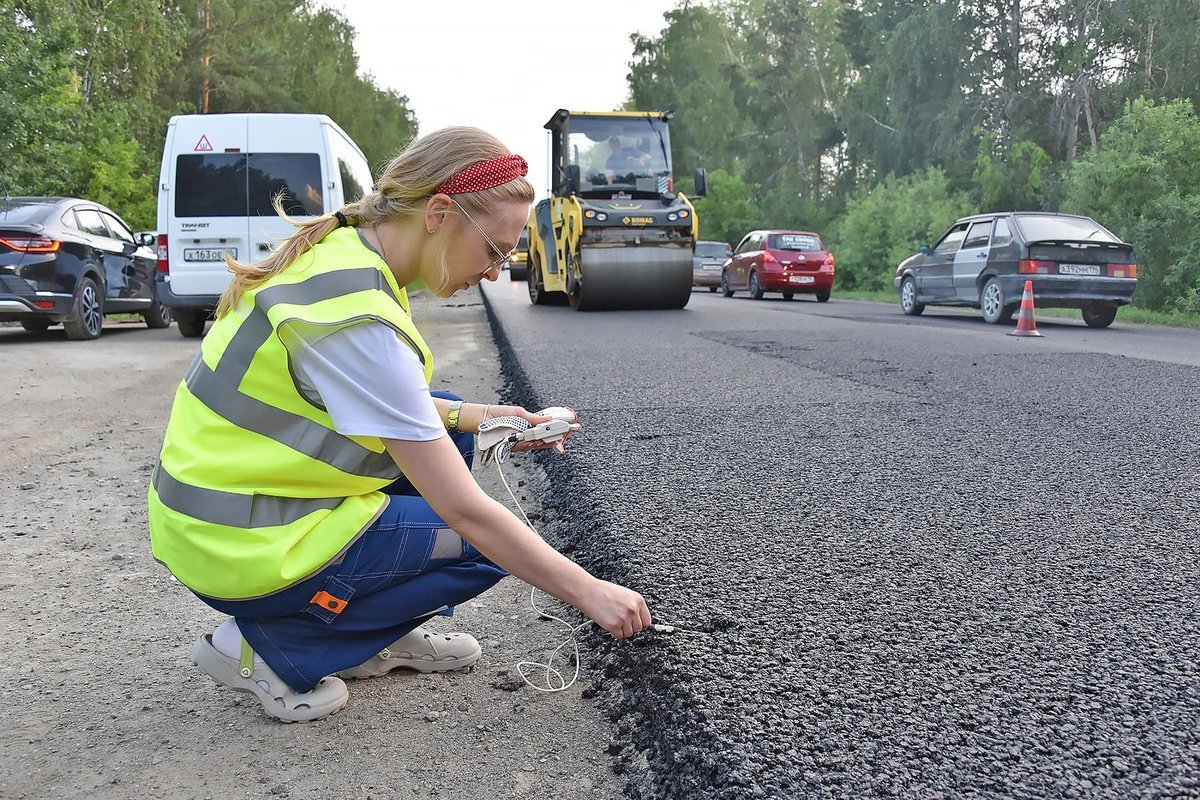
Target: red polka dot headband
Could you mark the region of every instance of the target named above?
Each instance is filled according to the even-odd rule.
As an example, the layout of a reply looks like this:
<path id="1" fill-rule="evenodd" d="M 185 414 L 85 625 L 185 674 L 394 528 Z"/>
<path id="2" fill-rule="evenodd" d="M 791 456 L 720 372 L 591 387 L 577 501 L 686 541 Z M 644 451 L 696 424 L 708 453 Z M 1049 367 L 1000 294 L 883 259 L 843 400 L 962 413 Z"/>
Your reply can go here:
<path id="1" fill-rule="evenodd" d="M 526 160 L 518 155 L 512 154 L 494 158 L 471 165 L 436 188 L 435 193 L 455 194 L 476 192 L 492 188 L 528 174 L 528 166 Z"/>

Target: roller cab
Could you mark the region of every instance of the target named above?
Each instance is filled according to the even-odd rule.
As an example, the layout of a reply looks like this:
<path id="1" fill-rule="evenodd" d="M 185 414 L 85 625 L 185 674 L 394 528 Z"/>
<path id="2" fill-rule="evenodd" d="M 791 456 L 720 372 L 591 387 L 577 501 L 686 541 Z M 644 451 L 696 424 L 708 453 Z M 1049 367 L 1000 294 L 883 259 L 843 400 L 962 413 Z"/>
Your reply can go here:
<path id="1" fill-rule="evenodd" d="M 530 300 L 536 304 L 568 303 L 577 310 L 684 308 L 691 295 L 693 250 L 699 233 L 695 210 L 688 198 L 674 191 L 669 134 L 670 113 L 646 112 L 583 113 L 561 109 L 544 125 L 551 133 L 551 195 L 532 208 L 528 225 Z M 705 173 L 699 168 L 695 176 L 698 197 L 704 194 Z"/>

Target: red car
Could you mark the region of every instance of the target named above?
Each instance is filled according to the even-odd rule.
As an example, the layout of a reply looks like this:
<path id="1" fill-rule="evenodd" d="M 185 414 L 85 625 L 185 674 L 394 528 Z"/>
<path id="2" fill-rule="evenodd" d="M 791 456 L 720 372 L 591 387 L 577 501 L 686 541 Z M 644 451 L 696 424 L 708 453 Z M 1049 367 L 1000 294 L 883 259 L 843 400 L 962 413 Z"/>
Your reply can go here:
<path id="1" fill-rule="evenodd" d="M 721 287 L 725 297 L 731 297 L 738 290 L 748 290 L 754 299 L 762 299 L 765 292 L 780 292 L 785 299 L 791 299 L 797 292 L 815 294 L 818 302 L 826 302 L 830 299 L 835 273 L 833 256 L 827 249 L 817 233 L 785 230 L 762 230 L 751 232 L 744 237 L 724 266 L 721 276 Z"/>

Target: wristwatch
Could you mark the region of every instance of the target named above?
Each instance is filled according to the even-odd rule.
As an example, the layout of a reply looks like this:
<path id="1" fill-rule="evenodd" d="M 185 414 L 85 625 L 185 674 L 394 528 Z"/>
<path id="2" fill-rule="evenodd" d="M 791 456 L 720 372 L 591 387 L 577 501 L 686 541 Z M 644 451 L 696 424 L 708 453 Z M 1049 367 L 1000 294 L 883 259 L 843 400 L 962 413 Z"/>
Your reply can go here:
<path id="1" fill-rule="evenodd" d="M 461 408 L 464 401 L 460 400 L 450 402 L 447 418 L 447 428 L 450 433 L 455 433 L 459 432 L 459 421 Z"/>

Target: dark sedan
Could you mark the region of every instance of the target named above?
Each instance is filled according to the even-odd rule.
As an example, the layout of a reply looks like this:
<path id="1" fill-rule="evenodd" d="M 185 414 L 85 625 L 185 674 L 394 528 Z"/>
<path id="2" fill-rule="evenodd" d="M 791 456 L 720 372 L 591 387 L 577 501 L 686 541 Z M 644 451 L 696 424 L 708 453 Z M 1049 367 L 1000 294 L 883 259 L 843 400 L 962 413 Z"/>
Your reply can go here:
<path id="1" fill-rule="evenodd" d="M 982 214 L 957 220 L 933 247 L 926 246 L 898 266 L 893 282 L 904 314 L 919 315 L 927 305 L 969 306 L 980 309 L 986 323 L 1008 323 L 1019 306 L 1026 280 L 1032 281 L 1035 306 L 1081 309 L 1084 321 L 1089 327 L 1104 328 L 1113 322 L 1119 307 L 1130 302 L 1137 285 L 1133 248 L 1089 217 L 1037 212 Z"/>
<path id="2" fill-rule="evenodd" d="M 149 328 L 166 328 L 171 322 L 169 309 L 158 303 L 154 289 L 155 253 L 111 210 L 102 205 L 77 198 L 45 197 L 19 197 L 0 200 L 0 321 L 18 321 L 28 331 L 44 331 L 53 324 L 62 323 L 69 339 L 79 340 L 95 339 L 100 335 L 104 315 L 114 313 L 142 314 Z"/>

